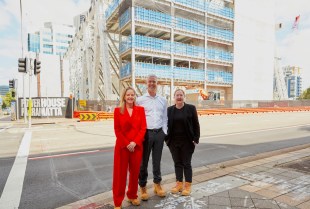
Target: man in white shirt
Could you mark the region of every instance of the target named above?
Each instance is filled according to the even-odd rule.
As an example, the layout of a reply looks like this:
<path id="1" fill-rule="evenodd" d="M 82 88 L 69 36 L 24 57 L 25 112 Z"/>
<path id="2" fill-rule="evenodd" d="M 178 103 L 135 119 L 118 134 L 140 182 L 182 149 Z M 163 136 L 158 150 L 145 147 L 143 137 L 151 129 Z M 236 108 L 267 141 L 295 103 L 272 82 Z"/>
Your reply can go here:
<path id="1" fill-rule="evenodd" d="M 145 112 L 147 124 L 147 129 L 143 145 L 143 156 L 141 165 L 140 169 L 139 180 L 141 195 L 141 200 L 148 200 L 149 197 L 147 191 L 146 187 L 148 174 L 148 164 L 150 155 L 152 151 L 153 178 L 154 186 L 154 193 L 161 197 L 166 197 L 166 192 L 162 188 L 160 184 L 162 179 L 160 165 L 164 143 L 164 140 L 167 133 L 167 100 L 163 97 L 156 94 L 157 90 L 157 75 L 149 75 L 147 79 L 147 87 L 148 93 L 138 98 L 136 104 L 145 107 Z"/>

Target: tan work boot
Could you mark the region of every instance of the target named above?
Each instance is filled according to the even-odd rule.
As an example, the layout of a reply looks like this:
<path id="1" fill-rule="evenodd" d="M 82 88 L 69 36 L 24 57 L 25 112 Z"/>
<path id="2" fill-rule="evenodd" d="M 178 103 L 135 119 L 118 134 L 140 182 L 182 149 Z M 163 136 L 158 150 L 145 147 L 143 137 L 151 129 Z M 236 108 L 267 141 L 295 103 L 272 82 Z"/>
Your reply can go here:
<path id="1" fill-rule="evenodd" d="M 140 205 L 140 201 L 137 199 L 128 199 L 128 203 L 129 201 L 132 205 L 136 206 L 139 206 Z"/>
<path id="2" fill-rule="evenodd" d="M 179 192 L 182 192 L 183 188 L 183 182 L 177 181 L 175 187 L 174 186 L 171 190 L 171 193 L 175 194 Z"/>
<path id="3" fill-rule="evenodd" d="M 189 182 L 185 182 L 185 185 L 183 190 L 181 194 L 184 196 L 189 196 L 191 192 L 191 183 Z"/>
<path id="4" fill-rule="evenodd" d="M 161 197 L 165 197 L 166 196 L 166 192 L 162 189 L 161 185 L 159 184 L 154 183 L 154 193 L 158 195 L 157 196 Z"/>
<path id="5" fill-rule="evenodd" d="M 145 201 L 148 200 L 149 196 L 147 192 L 147 190 L 146 186 L 144 187 L 140 187 L 141 200 Z"/>

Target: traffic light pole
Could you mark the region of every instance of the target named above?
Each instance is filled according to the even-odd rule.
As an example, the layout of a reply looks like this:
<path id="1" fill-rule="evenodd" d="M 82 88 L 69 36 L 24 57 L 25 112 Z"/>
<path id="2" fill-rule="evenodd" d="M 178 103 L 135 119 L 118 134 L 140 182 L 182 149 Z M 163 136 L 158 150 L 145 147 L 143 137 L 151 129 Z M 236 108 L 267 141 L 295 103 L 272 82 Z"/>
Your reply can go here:
<path id="1" fill-rule="evenodd" d="M 32 107 L 31 91 L 31 86 L 32 70 L 32 60 L 30 57 L 29 62 L 30 62 L 29 65 L 30 66 L 29 69 L 29 93 L 28 108 L 28 128 L 31 128 L 31 123 Z"/>
<path id="2" fill-rule="evenodd" d="M 27 112 L 26 101 L 25 91 L 26 85 L 25 76 L 26 78 L 26 73 L 23 73 L 23 102 L 24 110 L 23 108 L 24 114 L 24 121 L 25 125 L 27 123 L 26 112 Z"/>
<path id="3" fill-rule="evenodd" d="M 16 95 L 15 93 L 16 103 L 16 110 L 17 108 L 16 113 L 16 120 L 19 120 L 19 105 L 20 105 L 18 101 L 19 92 L 18 89 L 18 80 L 17 79 L 13 79 L 15 80 L 15 89 Z"/>

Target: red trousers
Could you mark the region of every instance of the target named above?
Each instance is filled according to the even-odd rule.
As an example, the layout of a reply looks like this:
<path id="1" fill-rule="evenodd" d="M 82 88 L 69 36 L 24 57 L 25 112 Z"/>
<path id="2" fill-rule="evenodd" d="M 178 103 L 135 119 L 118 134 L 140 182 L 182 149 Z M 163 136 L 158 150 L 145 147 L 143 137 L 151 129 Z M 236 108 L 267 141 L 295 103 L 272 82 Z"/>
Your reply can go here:
<path id="1" fill-rule="evenodd" d="M 120 207 L 124 198 L 125 194 L 127 174 L 129 170 L 129 181 L 127 193 L 127 197 L 130 199 L 135 199 L 139 196 L 137 195 L 138 189 L 138 180 L 143 151 L 140 147 L 136 146 L 135 151 L 131 152 L 126 148 L 121 148 L 117 145 L 114 150 L 114 157 L 113 180 L 113 198 L 115 207 Z"/>

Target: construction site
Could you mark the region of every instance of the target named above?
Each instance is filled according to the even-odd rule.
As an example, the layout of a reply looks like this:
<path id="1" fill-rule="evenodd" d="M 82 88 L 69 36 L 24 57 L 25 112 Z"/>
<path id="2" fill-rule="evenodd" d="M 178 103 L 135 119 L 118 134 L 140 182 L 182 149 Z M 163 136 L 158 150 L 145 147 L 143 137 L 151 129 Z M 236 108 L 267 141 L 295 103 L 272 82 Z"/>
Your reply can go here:
<path id="1" fill-rule="evenodd" d="M 77 100 L 87 100 L 89 104 L 99 102 L 118 101 L 121 90 L 128 86 L 133 86 L 139 96 L 146 92 L 146 77 L 150 74 L 155 74 L 158 78 L 158 93 L 166 98 L 172 105 L 173 101 L 172 94 L 177 87 L 185 90 L 187 95 L 187 101 L 195 104 L 208 103 L 224 104 L 242 100 L 244 105 L 248 105 L 245 100 L 272 100 L 274 94 L 273 89 L 274 85 L 275 61 L 274 46 L 275 24 L 272 20 L 273 6 L 266 1 L 255 1 L 256 9 L 265 11 L 263 16 L 245 9 L 254 7 L 246 1 L 222 0 L 113 0 L 109 1 L 93 0 L 88 11 L 84 13 L 75 35 L 64 57 L 69 62 L 70 90 Z"/>

